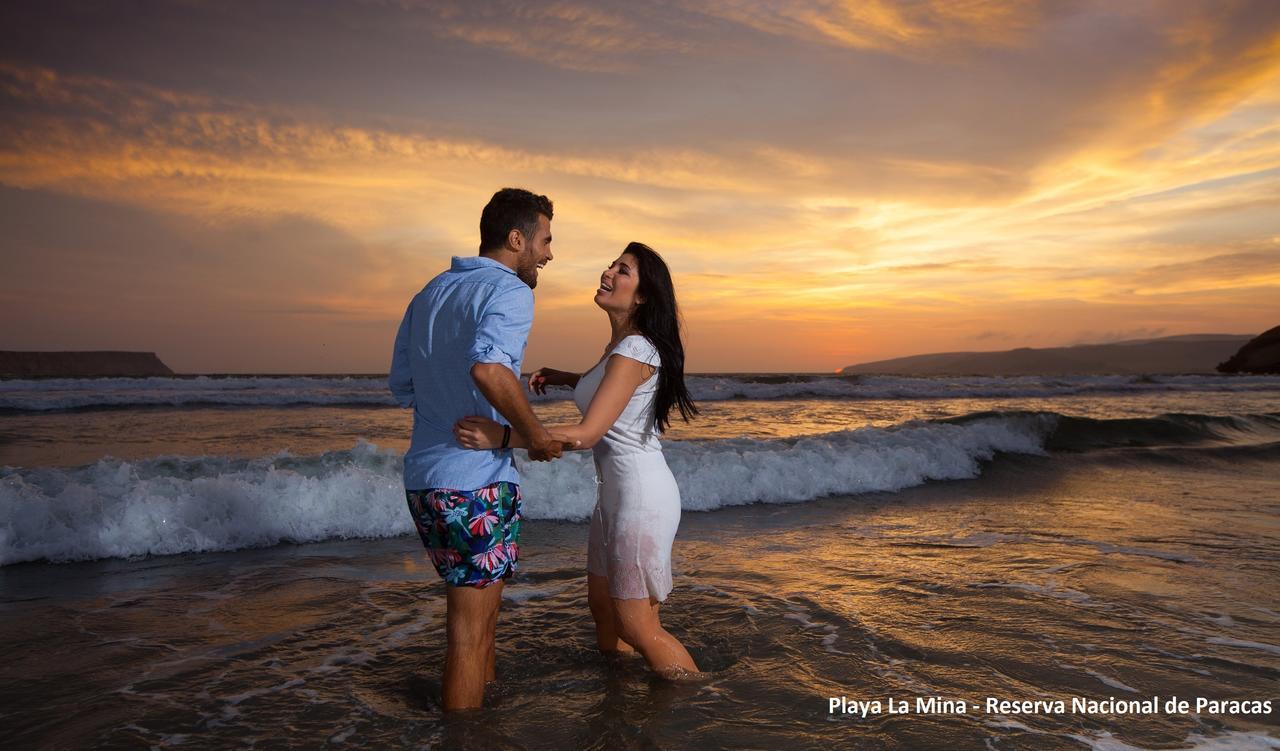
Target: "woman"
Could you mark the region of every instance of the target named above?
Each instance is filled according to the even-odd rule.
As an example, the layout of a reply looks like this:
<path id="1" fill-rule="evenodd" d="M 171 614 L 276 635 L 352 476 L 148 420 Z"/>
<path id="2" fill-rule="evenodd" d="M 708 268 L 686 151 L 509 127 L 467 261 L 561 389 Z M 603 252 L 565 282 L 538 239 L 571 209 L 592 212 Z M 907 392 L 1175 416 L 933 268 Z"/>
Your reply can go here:
<path id="1" fill-rule="evenodd" d="M 684 355 L 672 280 L 666 264 L 654 250 L 640 243 L 631 243 L 603 274 L 594 302 L 608 314 L 613 334 L 601 361 L 582 375 L 546 368 L 533 373 L 528 386 L 533 392 L 544 393 L 547 386 L 571 386 L 583 420 L 577 425 L 548 428 L 554 433 L 593 451 L 599 490 L 589 532 L 588 563 L 589 606 L 595 622 L 598 647 L 606 654 L 639 652 L 656 673 L 674 679 L 699 672 L 686 648 L 660 624 L 659 607 L 672 589 L 671 551 L 681 511 L 679 490 L 663 456 L 657 434 L 667 429 L 673 408 L 686 420 L 698 412 L 683 381 Z M 459 444 L 469 448 L 490 449 L 501 446 L 506 427 L 486 418 L 468 417 L 454 427 Z M 510 446 L 524 446 L 523 436 L 510 435 Z"/>

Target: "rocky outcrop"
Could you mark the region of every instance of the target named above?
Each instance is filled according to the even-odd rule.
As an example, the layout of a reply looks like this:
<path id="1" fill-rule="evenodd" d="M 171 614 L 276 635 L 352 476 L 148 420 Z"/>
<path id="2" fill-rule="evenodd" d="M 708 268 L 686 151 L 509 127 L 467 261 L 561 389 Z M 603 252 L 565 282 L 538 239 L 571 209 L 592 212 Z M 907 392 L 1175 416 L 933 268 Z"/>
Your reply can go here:
<path id="1" fill-rule="evenodd" d="M 92 351 L 86 352 L 44 352 L 0 351 L 0 378 L 31 378 L 54 377 L 78 378 L 83 377 L 130 377 L 173 376 L 174 372 L 162 362 L 155 353 L 145 352 Z"/>
<path id="2" fill-rule="evenodd" d="M 1225 373 L 1280 374 L 1280 325 L 1261 334 L 1248 342 L 1234 355 L 1217 366 L 1218 371 Z"/>
<path id="3" fill-rule="evenodd" d="M 1213 373 L 1216 364 L 1252 337 L 1245 335 L 1201 334 L 1102 344 L 1052 348 L 1022 348 L 1000 352 L 955 352 L 920 355 L 849 366 L 841 372 L 846 375 L 967 376 L 1078 375 L 1113 374 L 1178 374 Z"/>

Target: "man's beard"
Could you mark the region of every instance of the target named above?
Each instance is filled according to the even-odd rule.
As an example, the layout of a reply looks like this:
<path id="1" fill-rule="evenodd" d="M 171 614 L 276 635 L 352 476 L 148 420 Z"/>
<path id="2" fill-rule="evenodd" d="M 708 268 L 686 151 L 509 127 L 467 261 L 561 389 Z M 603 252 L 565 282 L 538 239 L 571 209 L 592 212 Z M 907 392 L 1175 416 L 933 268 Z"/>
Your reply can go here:
<path id="1" fill-rule="evenodd" d="M 536 288 L 538 273 L 538 269 L 536 263 L 526 266 L 520 265 L 516 271 L 518 278 L 522 281 L 531 289 Z"/>

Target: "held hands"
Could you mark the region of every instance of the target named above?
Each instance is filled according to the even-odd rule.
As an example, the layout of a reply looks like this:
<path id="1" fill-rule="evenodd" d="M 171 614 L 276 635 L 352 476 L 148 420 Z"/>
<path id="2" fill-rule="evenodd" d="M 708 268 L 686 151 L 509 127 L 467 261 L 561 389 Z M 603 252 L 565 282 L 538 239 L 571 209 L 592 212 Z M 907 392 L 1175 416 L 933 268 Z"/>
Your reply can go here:
<path id="1" fill-rule="evenodd" d="M 529 457 L 536 461 L 548 461 L 561 457 L 563 451 L 572 450 L 578 447 L 581 442 L 557 433 L 543 433 L 546 439 L 545 443 L 528 448 Z"/>
<path id="2" fill-rule="evenodd" d="M 550 461 L 561 457 L 563 450 L 567 447 L 572 449 L 572 444 L 566 445 L 564 441 L 558 440 L 549 433 L 544 433 L 543 439 L 527 448 L 530 459 L 537 461 Z"/>
<path id="3" fill-rule="evenodd" d="M 505 426 L 489 418 L 478 416 L 468 416 L 455 423 L 453 430 L 455 438 L 461 447 L 478 450 L 500 449 Z M 580 443 L 563 435 L 543 432 L 542 440 L 529 446 L 527 450 L 531 459 L 538 461 L 549 461 L 560 457 L 563 451 L 577 448 Z"/>

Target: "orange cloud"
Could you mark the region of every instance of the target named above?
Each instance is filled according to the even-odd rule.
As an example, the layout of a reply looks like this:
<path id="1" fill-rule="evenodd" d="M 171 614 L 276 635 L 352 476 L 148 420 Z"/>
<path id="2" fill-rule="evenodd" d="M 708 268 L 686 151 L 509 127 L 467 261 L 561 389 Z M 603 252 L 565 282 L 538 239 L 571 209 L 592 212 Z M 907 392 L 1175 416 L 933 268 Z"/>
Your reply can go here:
<path id="1" fill-rule="evenodd" d="M 1155 23 L 1141 7 L 1107 10 L 1143 28 L 1155 50 L 1132 67 L 1091 71 L 1102 78 L 1059 95 L 1052 80 L 1020 110 L 983 111 L 990 89 L 1015 80 L 1021 61 L 1070 77 L 1036 56 L 1054 20 L 1037 4 L 923 3 L 735 3 L 679 15 L 701 19 L 695 33 L 671 36 L 672 18 L 650 24 L 623 6 L 605 10 L 578 5 L 435 6 L 422 10 L 438 38 L 521 57 L 550 87 L 575 84 L 612 57 L 609 81 L 654 95 L 637 61 L 658 49 L 697 65 L 723 50 L 778 43 L 785 52 L 805 49 L 833 68 L 768 71 L 798 89 L 825 75 L 832 108 L 787 112 L 773 125 L 775 85 L 744 110 L 719 112 L 717 96 L 756 80 L 716 79 L 714 68 L 695 68 L 710 125 L 654 105 L 643 137 L 608 141 L 566 115 L 536 113 L 562 125 L 565 135 L 523 138 L 519 125 L 461 133 L 425 118 L 338 113 L 12 62 L 0 64 L 0 183 L 41 197 L 81 196 L 80 213 L 105 204 L 165 219 L 165 240 L 183 248 L 183 234 L 253 249 L 254 255 L 205 242 L 189 242 L 202 259 L 190 267 L 147 256 L 146 272 L 111 277 L 137 310 L 113 324 L 140 328 L 175 304 L 202 305 L 246 329 L 260 315 L 263 353 L 316 326 L 344 331 L 341 345 L 369 360 L 337 369 L 374 371 L 382 366 L 377 326 L 393 327 L 408 297 L 452 255 L 475 252 L 477 211 L 495 188 L 518 183 L 552 195 L 557 259 L 542 277 L 531 359 L 584 357 L 604 325 L 589 299 L 600 270 L 630 239 L 649 242 L 671 262 L 694 342 L 689 360 L 699 369 L 833 369 L 852 362 L 974 343 L 1048 345 L 1074 341 L 1083 331 L 1258 331 L 1280 313 L 1276 251 L 1280 228 L 1280 65 L 1276 25 L 1252 5 L 1169 11 L 1173 25 Z M 65 272 L 17 244 L 5 249 L 7 267 L 26 291 L 0 299 L 7 318 L 40 308 L 45 318 L 85 324 L 94 306 L 75 303 L 75 290 L 92 289 L 92 274 Z M 880 102 L 906 102 L 903 115 L 880 119 L 837 100 L 849 85 L 841 65 L 887 64 L 935 74 L 959 86 L 882 93 Z M 735 28 L 745 36 L 708 51 L 692 43 L 701 34 Z M 137 237 L 78 239 L 122 258 Z M 565 29 L 564 43 L 543 56 L 538 38 Z M 261 257 L 263 284 L 234 281 Z M 73 292 L 61 308 L 41 308 L 60 286 Z M 1040 104 L 1078 118 L 1039 117 Z M 267 227 L 273 244 L 247 240 Z M 156 293 L 168 283 L 184 295 Z M 874 76 L 848 80 L 871 88 Z"/>
<path id="2" fill-rule="evenodd" d="M 620 72 L 634 68 L 628 57 L 639 52 L 677 52 L 688 48 L 687 44 L 669 36 L 646 29 L 620 14 L 612 13 L 589 4 L 560 1 L 547 4 L 530 5 L 516 2 L 503 2 L 484 7 L 471 3 L 414 3 L 409 7 L 435 15 L 438 20 L 428 28 L 437 35 L 456 38 L 481 47 L 490 48 L 531 60 L 573 70 L 600 72 Z"/>
<path id="3" fill-rule="evenodd" d="M 1022 43 L 1040 15 L 1038 3 L 1025 0 L 995 3 L 966 0 L 930 0 L 923 2 L 904 3 L 887 0 L 804 0 L 800 2 L 775 3 L 750 0 L 734 0 L 708 6 L 698 5 L 699 9 L 767 33 L 789 35 L 805 41 L 815 40 L 829 44 L 856 49 L 881 51 L 908 56 L 919 55 L 957 47 L 1015 46 Z"/>

